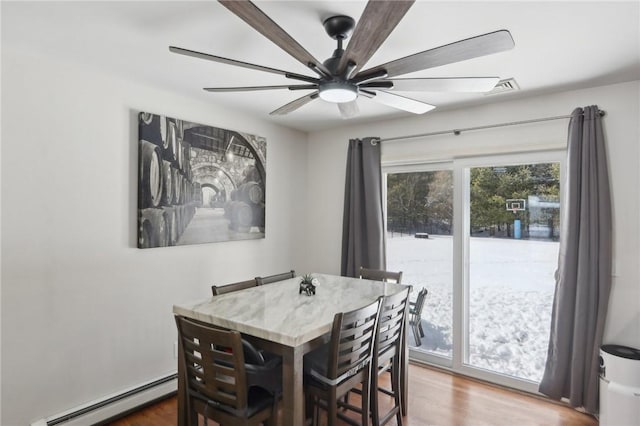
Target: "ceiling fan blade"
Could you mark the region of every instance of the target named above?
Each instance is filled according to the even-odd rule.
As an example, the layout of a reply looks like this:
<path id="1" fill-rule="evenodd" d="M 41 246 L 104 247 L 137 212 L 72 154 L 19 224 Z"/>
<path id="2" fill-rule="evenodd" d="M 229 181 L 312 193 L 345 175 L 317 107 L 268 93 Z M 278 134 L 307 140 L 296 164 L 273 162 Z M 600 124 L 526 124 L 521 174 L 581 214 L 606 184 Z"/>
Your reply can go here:
<path id="1" fill-rule="evenodd" d="M 355 100 L 350 102 L 342 103 L 338 103 L 338 108 L 341 114 L 341 117 L 345 119 L 354 117 L 355 116 L 359 113 L 359 109 L 358 105 Z"/>
<path id="2" fill-rule="evenodd" d="M 212 92 L 238 92 L 253 91 L 276 90 L 280 89 L 297 90 L 312 90 L 317 89 L 317 85 L 286 85 L 264 86 L 255 86 L 233 87 L 216 87 L 204 88 L 205 91 Z"/>
<path id="3" fill-rule="evenodd" d="M 399 109 L 417 114 L 422 114 L 435 108 L 435 106 L 426 103 L 402 96 L 396 94 L 392 94 L 384 91 L 375 91 L 361 90 L 360 93 L 369 98 L 379 103 Z"/>
<path id="4" fill-rule="evenodd" d="M 499 77 L 470 77 L 466 78 L 416 78 L 398 79 L 378 80 L 374 83 L 393 82 L 393 91 L 415 91 L 438 92 L 454 92 L 483 93 L 492 90 L 499 81 Z"/>
<path id="5" fill-rule="evenodd" d="M 306 95 L 291 102 L 271 112 L 270 111 L 270 115 L 285 115 L 305 105 L 319 96 L 319 92 L 317 90 L 316 92 Z"/>
<path id="6" fill-rule="evenodd" d="M 514 42 L 508 30 L 500 30 L 494 32 L 466 39 L 415 54 L 389 62 L 361 72 L 356 77 L 363 78 L 372 73 L 380 72 L 380 70 L 386 70 L 388 77 L 393 77 L 470 59 L 508 50 L 514 47 Z"/>
<path id="7" fill-rule="evenodd" d="M 288 78 L 315 83 L 320 79 L 273 68 L 259 65 L 236 60 L 200 52 L 195 51 L 174 46 L 170 46 L 169 49 L 171 52 L 183 55 L 212 61 L 261 71 L 282 75 Z"/>
<path id="8" fill-rule="evenodd" d="M 352 75 L 364 66 L 383 43 L 401 20 L 409 9 L 413 4 L 415 0 L 381 1 L 370 0 L 367 4 L 360 19 L 355 28 L 345 52 L 342 57 L 338 67 L 339 74 L 343 73 L 350 62 L 356 64 L 354 69 L 350 71 Z"/>
<path id="9" fill-rule="evenodd" d="M 253 3 L 247 0 L 218 0 L 221 4 L 256 30 L 304 65 L 311 68 L 315 71 L 318 69 L 327 74 L 329 73 L 325 66 L 317 60 L 292 37 L 260 9 Z"/>

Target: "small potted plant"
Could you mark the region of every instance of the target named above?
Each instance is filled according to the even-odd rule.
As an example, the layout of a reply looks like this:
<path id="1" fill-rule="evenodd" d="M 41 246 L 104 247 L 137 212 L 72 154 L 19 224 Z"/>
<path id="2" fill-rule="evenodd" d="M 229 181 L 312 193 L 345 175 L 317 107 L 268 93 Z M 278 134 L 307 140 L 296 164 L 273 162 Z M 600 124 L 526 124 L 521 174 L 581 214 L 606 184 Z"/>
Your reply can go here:
<path id="1" fill-rule="evenodd" d="M 299 289 L 299 294 L 305 293 L 307 296 L 315 295 L 316 291 L 316 287 L 319 285 L 319 281 L 310 274 L 304 274 L 301 278 Z"/>

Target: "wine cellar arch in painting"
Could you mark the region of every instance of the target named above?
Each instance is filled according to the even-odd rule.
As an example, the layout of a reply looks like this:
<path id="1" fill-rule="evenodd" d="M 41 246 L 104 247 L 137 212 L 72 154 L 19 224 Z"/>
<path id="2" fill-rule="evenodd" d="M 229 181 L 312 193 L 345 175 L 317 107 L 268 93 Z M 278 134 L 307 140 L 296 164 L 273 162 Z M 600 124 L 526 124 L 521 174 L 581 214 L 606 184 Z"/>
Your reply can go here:
<path id="1" fill-rule="evenodd" d="M 266 169 L 266 138 L 145 112 L 140 112 L 139 118 L 138 248 L 146 248 L 263 238 L 265 234 Z"/>

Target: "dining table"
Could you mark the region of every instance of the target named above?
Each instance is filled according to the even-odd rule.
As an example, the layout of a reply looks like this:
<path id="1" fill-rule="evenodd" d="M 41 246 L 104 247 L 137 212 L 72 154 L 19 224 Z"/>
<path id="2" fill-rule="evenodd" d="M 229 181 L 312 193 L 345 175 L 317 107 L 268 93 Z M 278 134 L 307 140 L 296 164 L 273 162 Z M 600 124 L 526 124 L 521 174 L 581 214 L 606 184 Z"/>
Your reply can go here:
<path id="1" fill-rule="evenodd" d="M 299 291 L 301 279 L 297 277 L 186 303 L 175 304 L 172 309 L 174 314 L 215 326 L 238 331 L 260 348 L 281 356 L 283 360 L 282 424 L 286 426 L 299 426 L 305 424 L 303 377 L 303 359 L 305 354 L 319 347 L 329 340 L 335 314 L 361 308 L 383 296 L 393 295 L 405 289 L 406 285 L 324 274 L 313 273 L 317 284 L 315 294 L 308 295 Z M 178 365 L 178 426 L 187 426 L 186 397 L 186 386 L 184 372 Z M 405 365 L 403 369 L 405 397 L 403 401 L 403 413 L 406 413 L 406 373 L 406 336 L 403 340 Z"/>

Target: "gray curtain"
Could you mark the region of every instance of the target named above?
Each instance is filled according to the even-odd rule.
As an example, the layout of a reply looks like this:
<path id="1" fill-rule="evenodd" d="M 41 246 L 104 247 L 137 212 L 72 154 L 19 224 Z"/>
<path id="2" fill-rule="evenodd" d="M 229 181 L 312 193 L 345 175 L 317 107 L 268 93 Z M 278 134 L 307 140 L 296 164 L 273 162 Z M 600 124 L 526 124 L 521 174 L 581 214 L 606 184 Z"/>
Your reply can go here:
<path id="1" fill-rule="evenodd" d="M 565 203 L 562 214 L 559 265 L 556 274 L 556 287 L 552 315 L 550 340 L 545 370 L 538 390 L 554 399 L 567 398 L 573 407 L 583 407 L 588 413 L 598 413 L 598 361 L 610 291 L 612 266 L 612 226 L 608 167 L 601 119 L 597 106 L 574 109 L 569 125 L 567 175 L 565 190 Z"/>
<path id="2" fill-rule="evenodd" d="M 386 262 L 385 257 L 382 186 L 380 143 L 378 138 L 366 138 L 362 139 L 353 139 L 349 141 L 347 164 L 343 224 L 341 275 L 345 276 L 356 277 L 361 266 L 376 269 L 383 269 Z"/>

